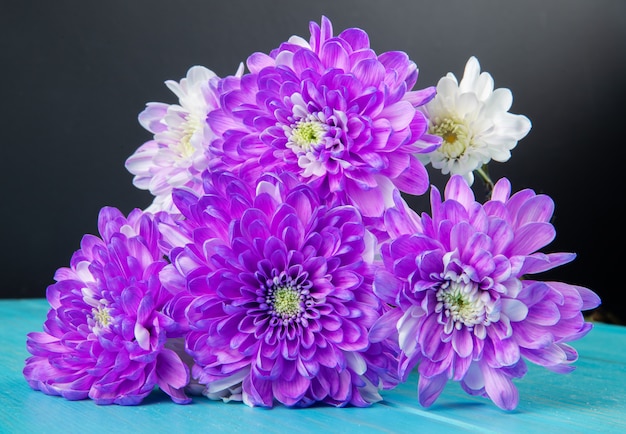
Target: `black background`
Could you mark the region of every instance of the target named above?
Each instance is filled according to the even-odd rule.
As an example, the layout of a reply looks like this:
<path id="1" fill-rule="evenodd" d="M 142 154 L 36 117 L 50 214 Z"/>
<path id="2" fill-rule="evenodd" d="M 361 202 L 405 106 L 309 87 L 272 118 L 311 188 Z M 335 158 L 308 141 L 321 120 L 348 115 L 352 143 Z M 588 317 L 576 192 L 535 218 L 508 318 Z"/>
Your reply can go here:
<path id="1" fill-rule="evenodd" d="M 518 145 L 508 163 L 489 165 L 494 178 L 508 176 L 515 190 L 530 187 L 555 199 L 557 239 L 545 250 L 578 252 L 577 261 L 541 276 L 590 287 L 602 296 L 604 304 L 597 318 L 622 323 L 625 309 L 624 248 L 623 180 L 626 139 L 626 2 L 618 0 L 430 1 L 213 1 L 69 1 L 37 2 L 0 0 L 1 85 L 0 128 L 2 198 L 0 211 L 1 297 L 43 297 L 56 269 L 66 265 L 84 233 L 95 233 L 99 208 L 114 205 L 126 213 L 135 207 L 144 208 L 152 201 L 149 193 L 135 189 L 123 162 L 151 135 L 136 122 L 147 101 L 178 102 L 162 82 L 182 79 L 191 65 L 204 65 L 222 76 L 234 73 L 239 63 L 255 51 L 268 52 L 293 34 L 309 38 L 308 23 L 326 15 L 332 20 L 336 34 L 347 27 L 360 27 L 368 32 L 374 51 L 403 50 L 416 62 L 421 72 L 416 89 L 434 85 L 449 70 L 460 77 L 468 57 L 476 54 L 483 68 L 494 76 L 496 87 L 510 87 L 515 98 L 511 112 L 528 115 L 534 128 Z M 420 211 L 427 210 L 426 196 L 410 201 Z M 432 172 L 431 182 L 443 188 L 445 178 Z"/>

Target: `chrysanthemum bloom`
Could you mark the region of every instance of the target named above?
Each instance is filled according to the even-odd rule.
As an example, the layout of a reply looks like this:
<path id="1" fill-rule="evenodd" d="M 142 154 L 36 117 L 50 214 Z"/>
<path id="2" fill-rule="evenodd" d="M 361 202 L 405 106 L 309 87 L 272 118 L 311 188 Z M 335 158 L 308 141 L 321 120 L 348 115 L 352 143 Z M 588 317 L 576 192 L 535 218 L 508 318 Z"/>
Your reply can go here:
<path id="1" fill-rule="evenodd" d="M 526 360 L 560 373 L 572 371 L 577 352 L 566 343 L 584 336 L 592 327 L 585 322 L 581 311 L 596 307 L 601 300 L 588 288 L 557 282 L 532 280 L 529 276 L 569 262 L 575 258 L 571 253 L 541 253 L 536 251 L 552 242 L 556 231 L 549 222 L 553 212 L 553 202 L 548 196 L 535 194 L 532 190 L 523 190 L 511 196 L 509 180 L 502 179 L 496 183 L 491 200 L 482 205 L 476 202 L 471 189 L 460 175 L 454 175 L 446 186 L 444 202 L 433 186 L 431 195 L 432 215 L 423 214 L 419 220 L 403 219 L 396 211 L 390 212 L 388 226 L 395 229 L 394 239 L 381 248 L 386 269 L 376 273 L 374 289 L 386 303 L 397 307 L 382 316 L 370 333 L 373 340 L 396 334 L 401 349 L 400 374 L 405 380 L 414 366 L 419 363 L 418 397 L 422 405 L 429 406 L 436 400 L 448 380 L 459 381 L 467 393 L 488 397 L 503 409 L 514 409 L 518 402 L 518 393 L 511 379 L 522 377 L 526 371 Z"/>
<path id="2" fill-rule="evenodd" d="M 480 66 L 476 57 L 471 57 L 466 65 L 463 77 L 459 83 L 453 73 L 449 73 L 438 81 L 436 97 L 421 108 L 429 119 L 429 133 L 439 136 L 443 139 L 441 147 L 427 154 L 418 156 L 423 163 L 430 162 L 434 168 L 441 170 L 443 174 L 460 174 L 472 185 L 474 178 L 473 171 L 478 170 L 490 161 L 505 162 L 511 157 L 510 152 L 529 131 L 532 123 L 525 116 L 508 113 L 512 103 L 512 92 L 506 88 L 494 89 L 494 80 L 488 72 L 480 72 Z"/>
<path id="3" fill-rule="evenodd" d="M 319 401 L 340 407 L 346 405 L 365 406 L 381 399 L 379 390 L 397 385 L 397 363 L 394 351 L 381 343 L 371 344 L 368 339 L 369 328 L 380 315 L 381 304 L 372 291 L 374 245 L 372 236 L 367 234 L 358 211 L 352 206 L 329 207 L 321 204 L 316 192 L 289 173 L 262 178 L 255 193 L 232 173 L 213 173 L 205 195 L 198 199 L 191 191 L 175 190 L 173 199 L 185 218 L 179 229 L 171 226 L 163 229 L 170 236 L 190 240 L 184 247 L 174 247 L 171 253 L 172 264 L 160 274 L 164 285 L 177 294 L 168 309 L 178 324 L 191 330 L 187 333 L 187 351 L 196 360 L 191 375 L 206 386 L 205 394 L 209 397 L 239 399 L 251 406 L 271 406 L 277 401 L 288 406 L 307 406 Z M 235 392 L 241 396 L 225 396 Z"/>
<path id="4" fill-rule="evenodd" d="M 173 188 L 184 186 L 202 192 L 201 172 L 208 166 L 207 151 L 208 143 L 215 137 L 206 122 L 207 114 L 218 107 L 219 103 L 216 95 L 215 86 L 218 79 L 213 72 L 202 66 L 193 66 L 179 83 L 169 80 L 164 83 L 179 99 L 179 104 L 148 103 L 146 108 L 139 116 L 139 122 L 146 129 L 154 134 L 154 138 L 141 146 L 126 162 L 126 167 L 134 176 L 133 182 L 136 187 L 150 191 L 155 197 L 151 206 L 146 209 L 151 212 L 164 211 L 176 211 L 171 200 L 171 192 Z"/>
<path id="5" fill-rule="evenodd" d="M 60 268 L 55 275 L 56 282 L 47 288 L 47 298 L 51 306 L 42 331 L 28 334 L 27 349 L 33 355 L 27 359 L 23 374 L 31 387 L 51 395 L 60 395 L 71 400 L 91 398 L 98 404 L 134 405 L 140 403 L 157 385 L 177 403 L 185 403 L 189 401 L 181 389 L 189 382 L 189 370 L 176 353 L 166 347 L 167 331 L 174 324 L 160 311 L 172 295 L 159 283 L 158 273 L 167 264 L 157 244 L 160 237 L 156 223 L 150 215 L 137 210 L 130 213 L 127 219 L 116 208 L 103 208 L 99 216 L 98 226 L 102 238 L 86 234 L 81 243 L 81 248 L 72 256 L 70 268 Z"/>
<path id="6" fill-rule="evenodd" d="M 368 35 L 361 29 L 351 28 L 334 37 L 330 21 L 323 16 L 321 25 L 310 23 L 311 38 L 309 42 L 294 36 L 269 54 L 255 53 L 247 59 L 248 72 L 239 80 L 228 77 L 219 84 L 221 107 L 209 114 L 208 122 L 219 138 L 211 143 L 212 159 L 210 165 L 215 170 L 234 171 L 252 182 L 262 173 L 286 170 L 297 174 L 301 180 L 314 186 L 324 198 L 330 194 L 336 195 L 343 203 L 355 205 L 366 216 L 380 216 L 385 208 L 393 205 L 391 195 L 394 188 L 415 195 L 423 194 L 428 188 L 427 171 L 413 154 L 432 151 L 440 144 L 440 138 L 426 134 L 427 118 L 415 108 L 432 99 L 435 91 L 433 87 L 418 91 L 410 91 L 418 79 L 417 67 L 404 52 L 388 52 L 378 55 L 370 48 Z"/>

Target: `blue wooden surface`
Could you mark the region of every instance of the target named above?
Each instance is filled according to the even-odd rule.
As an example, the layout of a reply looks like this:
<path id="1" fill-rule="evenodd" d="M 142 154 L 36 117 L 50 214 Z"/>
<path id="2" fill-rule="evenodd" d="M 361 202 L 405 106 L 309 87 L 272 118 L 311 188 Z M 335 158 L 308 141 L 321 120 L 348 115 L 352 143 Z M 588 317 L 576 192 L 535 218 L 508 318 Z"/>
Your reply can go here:
<path id="1" fill-rule="evenodd" d="M 138 407 L 98 406 L 89 400 L 74 402 L 30 390 L 21 373 L 27 353 L 25 347 L 26 333 L 40 330 L 48 308 L 46 300 L 5 300 L 0 302 L 0 427 L 1 433 L 49 433 L 186 432 L 190 433 L 241 432 L 299 433 L 368 432 L 408 433 L 455 432 L 508 433 L 561 432 L 565 433 L 626 432 L 626 327 L 597 323 L 586 337 L 574 343 L 580 354 L 574 373 L 561 375 L 531 365 L 527 375 L 517 383 L 520 393 L 520 402 L 516 411 L 504 412 L 487 400 L 466 395 L 457 384 L 448 384 L 438 401 L 429 409 L 420 408 L 416 398 L 417 376 L 393 390 L 384 392 L 384 401 L 369 408 L 336 408 L 321 406 L 305 409 L 290 409 L 278 406 L 272 409 L 250 408 L 240 403 L 213 402 L 197 396 L 192 404 L 184 406 L 172 403 L 169 398 L 157 390 Z"/>

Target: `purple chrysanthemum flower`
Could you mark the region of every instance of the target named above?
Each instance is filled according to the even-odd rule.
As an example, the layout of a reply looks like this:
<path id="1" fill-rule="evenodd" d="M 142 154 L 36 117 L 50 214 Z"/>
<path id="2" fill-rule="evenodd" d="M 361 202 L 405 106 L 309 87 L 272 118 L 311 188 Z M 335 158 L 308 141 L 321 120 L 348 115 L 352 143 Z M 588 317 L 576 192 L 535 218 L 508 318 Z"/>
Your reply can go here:
<path id="1" fill-rule="evenodd" d="M 102 238 L 86 234 L 81 243 L 81 248 L 72 256 L 70 268 L 60 268 L 55 275 L 56 282 L 47 288 L 47 298 L 51 306 L 42 331 L 28 334 L 27 349 L 33 355 L 27 359 L 23 374 L 31 387 L 51 395 L 60 395 L 71 400 L 91 398 L 98 404 L 136 405 L 158 385 L 177 403 L 189 402 L 182 389 L 189 382 L 189 370 L 176 353 L 166 347 L 167 330 L 173 328 L 172 320 L 162 313 L 162 308 L 172 296 L 159 282 L 158 273 L 167 264 L 158 245 L 160 237 L 155 219 L 150 215 L 135 209 L 126 219 L 116 208 L 102 208 L 97 225 Z"/>
<path id="2" fill-rule="evenodd" d="M 436 400 L 448 380 L 460 381 L 464 390 L 471 394 L 486 396 L 503 409 L 514 409 L 518 402 L 518 392 L 510 379 L 523 377 L 527 369 L 524 359 L 560 373 L 572 371 L 578 353 L 565 343 L 582 337 L 591 329 L 591 324 L 585 322 L 581 311 L 596 307 L 600 302 L 596 294 L 587 288 L 562 283 L 531 280 L 528 275 L 542 272 L 572 261 L 575 255 L 570 253 L 545 254 L 536 251 L 551 242 L 555 235 L 555 228 L 549 223 L 555 205 L 550 198 L 527 189 L 510 196 L 510 182 L 502 178 L 495 186 L 491 199 L 483 205 L 475 202 L 473 192 L 459 174 L 449 180 L 443 203 L 436 187 L 431 192 L 432 214 L 410 219 L 393 210 L 386 214 L 387 226 L 395 231 L 392 241 L 383 245 L 382 252 L 385 269 L 376 274 L 374 288 L 382 300 L 397 307 L 382 316 L 370 333 L 373 340 L 396 333 L 401 350 L 400 374 L 405 380 L 413 366 L 419 363 L 418 395 L 421 405 L 429 406 Z"/>
<path id="3" fill-rule="evenodd" d="M 385 207 L 393 206 L 392 191 L 396 188 L 411 194 L 423 194 L 428 188 L 428 174 L 414 154 L 431 152 L 439 146 L 440 138 L 426 134 L 428 121 L 417 108 L 434 97 L 435 91 L 433 87 L 418 91 L 410 91 L 418 79 L 417 67 L 404 52 L 388 52 L 378 55 L 370 48 L 368 35 L 361 29 L 351 28 L 334 37 L 330 21 L 324 16 L 320 26 L 316 23 L 310 23 L 311 38 L 309 42 L 295 36 L 269 54 L 255 53 L 247 59 L 247 66 L 251 72 L 239 78 L 228 77 L 219 84 L 221 106 L 209 114 L 208 123 L 219 137 L 211 143 L 212 159 L 209 166 L 214 170 L 234 171 L 252 182 L 262 173 L 286 170 L 298 174 L 301 181 L 312 184 L 325 199 L 329 194 L 336 195 L 342 203 L 355 205 L 366 216 L 380 217 Z"/>
<path id="4" fill-rule="evenodd" d="M 193 377 L 206 386 L 206 396 L 234 398 L 228 393 L 237 393 L 247 405 L 272 407 L 275 400 L 287 406 L 307 406 L 319 401 L 340 407 L 346 405 L 365 406 L 381 399 L 379 390 L 397 385 L 395 352 L 385 344 L 368 342 L 368 330 L 380 315 L 381 304 L 372 291 L 374 237 L 366 232 L 358 211 L 352 206 L 330 207 L 321 203 L 316 192 L 289 173 L 261 177 L 256 192 L 229 172 L 211 174 L 204 197 L 198 198 L 190 191 L 174 191 L 174 200 L 185 218 L 177 225 L 162 228 L 170 239 L 188 240 L 186 245 L 172 248 L 171 263 L 160 275 L 164 285 L 177 294 L 168 309 L 180 327 L 187 328 L 187 351 L 194 358 Z"/>

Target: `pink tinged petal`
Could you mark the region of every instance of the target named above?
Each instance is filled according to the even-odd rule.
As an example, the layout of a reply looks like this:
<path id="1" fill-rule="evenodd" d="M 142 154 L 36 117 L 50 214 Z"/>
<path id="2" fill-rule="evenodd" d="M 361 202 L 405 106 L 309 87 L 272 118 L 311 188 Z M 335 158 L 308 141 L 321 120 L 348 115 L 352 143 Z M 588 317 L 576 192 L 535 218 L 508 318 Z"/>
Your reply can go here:
<path id="1" fill-rule="evenodd" d="M 410 102 L 413 106 L 417 107 L 425 104 L 431 100 L 436 96 L 436 88 L 433 86 L 427 88 L 416 91 L 410 91 L 406 93 L 403 99 Z"/>
<path id="2" fill-rule="evenodd" d="M 306 49 L 302 49 L 297 51 L 294 55 L 293 59 L 294 71 L 299 75 L 307 69 L 311 69 L 318 72 L 323 72 L 323 66 L 320 60 L 315 53 L 311 51 Z"/>
<path id="3" fill-rule="evenodd" d="M 491 196 L 491 200 L 501 202 L 506 203 L 509 198 L 511 191 L 511 185 L 510 181 L 506 178 L 500 178 L 496 183 L 492 192 Z"/>
<path id="4" fill-rule="evenodd" d="M 366 190 L 360 188 L 356 182 L 350 180 L 346 180 L 346 190 L 348 195 L 354 206 L 360 210 L 364 216 L 371 217 L 379 217 L 383 214 L 385 207 L 385 202 L 382 191 L 379 188 Z"/>
<path id="5" fill-rule="evenodd" d="M 488 234 L 492 240 L 491 252 L 495 255 L 503 253 L 514 239 L 514 232 L 507 222 L 498 218 L 490 218 L 489 221 Z"/>
<path id="6" fill-rule="evenodd" d="M 156 368 L 157 382 L 160 388 L 166 392 L 176 403 L 183 404 L 191 402 L 191 399 L 186 396 L 183 389 L 189 382 L 190 377 L 188 367 L 175 352 L 169 349 L 163 349 L 156 358 Z"/>
<path id="7" fill-rule="evenodd" d="M 469 216 L 466 208 L 464 208 L 462 204 L 454 200 L 446 200 L 441 206 L 441 218 L 448 220 L 450 225 L 454 225 L 461 222 L 465 223 L 469 220 Z M 442 233 L 442 229 L 440 225 L 439 230 Z"/>
<path id="8" fill-rule="evenodd" d="M 446 199 L 452 199 L 462 204 L 465 209 L 469 211 L 474 203 L 475 199 L 473 192 L 463 177 L 459 175 L 453 175 L 448 182 L 445 188 L 444 194 Z"/>
<path id="9" fill-rule="evenodd" d="M 457 249 L 461 251 L 465 250 L 466 246 L 472 238 L 475 232 L 474 228 L 468 223 L 463 221 L 454 226 L 450 234 L 450 247 L 452 250 Z"/>
<path id="10" fill-rule="evenodd" d="M 523 206 L 525 202 L 532 198 L 536 196 L 535 192 L 531 189 L 524 189 L 517 192 L 510 197 L 506 204 L 508 210 L 512 216 L 517 215 L 521 206 Z"/>
<path id="11" fill-rule="evenodd" d="M 538 195 L 531 198 L 521 206 L 517 214 L 516 225 L 520 227 L 528 223 L 537 222 L 549 222 L 554 212 L 554 203 L 552 199 L 545 195 Z"/>
<path id="12" fill-rule="evenodd" d="M 344 71 L 350 71 L 350 64 L 349 55 L 339 41 L 332 40 L 323 44 L 320 55 L 320 59 L 323 65 L 327 68 L 338 68 Z"/>
<path id="13" fill-rule="evenodd" d="M 356 64 L 352 69 L 352 73 L 357 77 L 362 84 L 364 88 L 372 86 L 377 88 L 383 80 L 385 75 L 385 70 L 378 60 L 374 59 L 364 59 Z"/>
<path id="14" fill-rule="evenodd" d="M 508 250 L 507 254 L 510 256 L 517 255 L 528 255 L 547 245 L 555 239 L 556 232 L 553 226 L 549 223 L 529 223 L 518 229 L 515 233 L 514 239 L 507 250 Z"/>
<path id="15" fill-rule="evenodd" d="M 389 120 L 394 131 L 402 130 L 408 127 L 415 116 L 415 109 L 408 101 L 401 101 L 386 107 L 381 111 L 380 116 L 389 119 Z"/>
<path id="16" fill-rule="evenodd" d="M 246 62 L 247 67 L 253 74 L 260 72 L 262 68 L 274 66 L 275 62 L 273 58 L 264 53 L 257 52 L 249 56 Z"/>
<path id="17" fill-rule="evenodd" d="M 447 377 L 444 373 L 430 378 L 420 375 L 418 382 L 418 398 L 421 405 L 425 407 L 431 406 L 439 396 L 443 390 L 447 382 Z"/>
<path id="18" fill-rule="evenodd" d="M 485 392 L 494 403 L 499 407 L 505 410 L 512 410 L 516 408 L 519 399 L 518 392 L 516 388 L 508 376 L 498 369 L 493 369 L 487 366 L 487 364 L 481 363 L 480 366 L 484 379 L 485 385 Z"/>
<path id="19" fill-rule="evenodd" d="M 576 258 L 576 254 L 572 253 L 553 253 L 549 254 L 535 253 L 525 257 L 523 265 L 519 273 L 519 275 L 540 273 L 549 270 L 558 266 L 566 264 L 572 261 Z"/>
<path id="20" fill-rule="evenodd" d="M 413 156 L 409 156 L 409 166 L 398 176 L 392 180 L 394 184 L 400 191 L 414 195 L 423 195 L 427 190 L 429 181 L 428 174 L 422 163 Z"/>
<path id="21" fill-rule="evenodd" d="M 339 38 L 343 39 L 351 45 L 353 51 L 355 51 L 369 48 L 370 44 L 368 34 L 364 31 L 358 28 L 349 28 L 340 33 Z"/>

